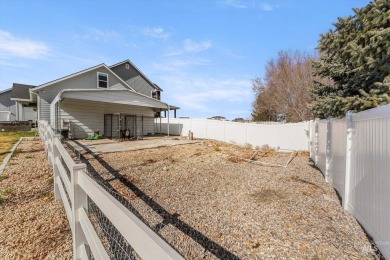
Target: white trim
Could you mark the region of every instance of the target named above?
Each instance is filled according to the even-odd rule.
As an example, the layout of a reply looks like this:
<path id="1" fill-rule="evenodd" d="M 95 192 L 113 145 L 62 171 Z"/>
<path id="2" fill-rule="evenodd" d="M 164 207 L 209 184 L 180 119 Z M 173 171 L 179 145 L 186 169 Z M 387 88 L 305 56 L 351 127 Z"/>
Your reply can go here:
<path id="1" fill-rule="evenodd" d="M 107 73 L 99 72 L 98 70 L 97 75 L 97 88 L 100 89 L 108 89 L 110 88 L 109 83 L 109 75 Z M 103 88 L 105 87 L 99 87 L 99 81 L 100 83 L 99 76 L 100 75 L 102 75 L 107 77 L 107 82 L 106 80 L 107 86 L 108 87 Z"/>
<path id="2" fill-rule="evenodd" d="M 39 90 L 46 87 L 59 82 L 72 78 L 77 76 L 91 71 L 102 67 L 106 68 L 109 72 L 113 74 L 118 80 L 130 89 L 130 90 L 135 92 L 135 90 L 127 83 L 111 70 L 106 64 L 103 63 L 96 66 L 77 72 L 61 78 L 46 83 L 38 86 L 30 90 L 31 92 L 35 93 Z"/>

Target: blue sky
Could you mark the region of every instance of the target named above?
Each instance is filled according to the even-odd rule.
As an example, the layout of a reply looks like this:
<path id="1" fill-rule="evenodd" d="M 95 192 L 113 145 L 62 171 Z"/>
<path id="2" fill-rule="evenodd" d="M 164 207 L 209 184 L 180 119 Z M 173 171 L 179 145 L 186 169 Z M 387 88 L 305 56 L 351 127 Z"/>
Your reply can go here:
<path id="1" fill-rule="evenodd" d="M 221 115 L 231 119 L 238 117 L 249 118 L 254 95 L 251 90 L 251 79 L 257 76 L 263 77 L 266 61 L 275 58 L 279 50 L 298 50 L 312 52 L 317 45 L 320 34 L 328 31 L 337 18 L 351 15 L 353 7 L 362 7 L 368 4 L 369 0 L 285 0 L 275 1 L 237 0 L 181 1 L 177 0 L 161 1 L 32 1 L 22 1 L 0 0 L 0 91 L 11 87 L 13 82 L 38 85 L 101 63 L 111 65 L 128 58 L 153 81 L 163 88 L 162 98 L 165 102 L 181 107 L 177 116 L 187 116 L 199 118 Z"/>

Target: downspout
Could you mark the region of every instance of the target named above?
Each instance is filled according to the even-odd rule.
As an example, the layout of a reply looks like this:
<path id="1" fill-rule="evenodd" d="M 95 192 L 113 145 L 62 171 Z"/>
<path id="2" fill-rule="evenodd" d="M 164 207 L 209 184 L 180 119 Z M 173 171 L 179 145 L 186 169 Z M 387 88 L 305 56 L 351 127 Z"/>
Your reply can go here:
<path id="1" fill-rule="evenodd" d="M 167 120 L 168 118 L 167 132 L 168 137 L 169 137 L 170 131 L 169 132 L 170 128 L 169 130 L 170 126 L 169 121 L 170 107 L 168 104 L 168 115 Z"/>

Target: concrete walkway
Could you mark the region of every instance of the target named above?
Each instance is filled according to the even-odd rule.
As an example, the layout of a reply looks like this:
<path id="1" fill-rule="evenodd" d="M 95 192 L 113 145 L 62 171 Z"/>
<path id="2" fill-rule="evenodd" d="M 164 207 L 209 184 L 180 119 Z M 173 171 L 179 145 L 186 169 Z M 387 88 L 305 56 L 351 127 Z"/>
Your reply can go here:
<path id="1" fill-rule="evenodd" d="M 185 138 L 181 137 L 173 137 L 161 136 L 155 137 L 146 137 L 142 140 L 120 141 L 108 139 L 92 140 L 69 140 L 68 143 L 74 147 L 78 151 L 84 150 L 83 146 L 89 149 L 95 153 L 109 153 L 116 152 L 133 151 L 137 150 L 164 147 L 179 145 L 195 143 L 200 142 L 199 140 L 189 140 Z"/>

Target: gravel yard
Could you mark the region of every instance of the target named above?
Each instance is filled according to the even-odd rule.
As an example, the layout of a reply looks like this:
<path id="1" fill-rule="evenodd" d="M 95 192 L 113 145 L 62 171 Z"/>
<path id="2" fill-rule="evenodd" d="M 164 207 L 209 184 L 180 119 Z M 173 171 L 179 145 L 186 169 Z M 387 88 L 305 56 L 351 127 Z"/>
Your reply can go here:
<path id="1" fill-rule="evenodd" d="M 41 140 L 37 138 L 34 140 L 23 140 L 19 145 L 15 153 L 0 178 L 0 259 L 72 259 L 72 241 L 70 228 L 62 204 L 54 200 L 53 190 L 52 167 L 48 163 L 46 154 Z"/>
<path id="2" fill-rule="evenodd" d="M 203 141 L 198 143 L 144 150 L 91 155 L 85 152 L 81 158 L 83 162 L 87 162 L 90 173 L 98 179 L 103 179 L 130 202 L 131 210 L 187 259 L 214 258 L 233 259 L 240 258 L 244 259 L 281 258 L 343 258 L 374 259 L 379 257 L 371 248 L 370 242 L 362 229 L 355 219 L 341 207 L 337 195 L 332 187 L 325 182 L 320 171 L 315 168 L 306 154 L 302 153 L 295 156 L 287 168 L 266 166 L 248 163 L 239 158 L 250 158 L 254 155 L 251 149 L 213 141 Z M 260 152 L 253 158 L 259 161 L 282 164 L 286 163 L 290 154 L 283 154 L 272 152 Z"/>

